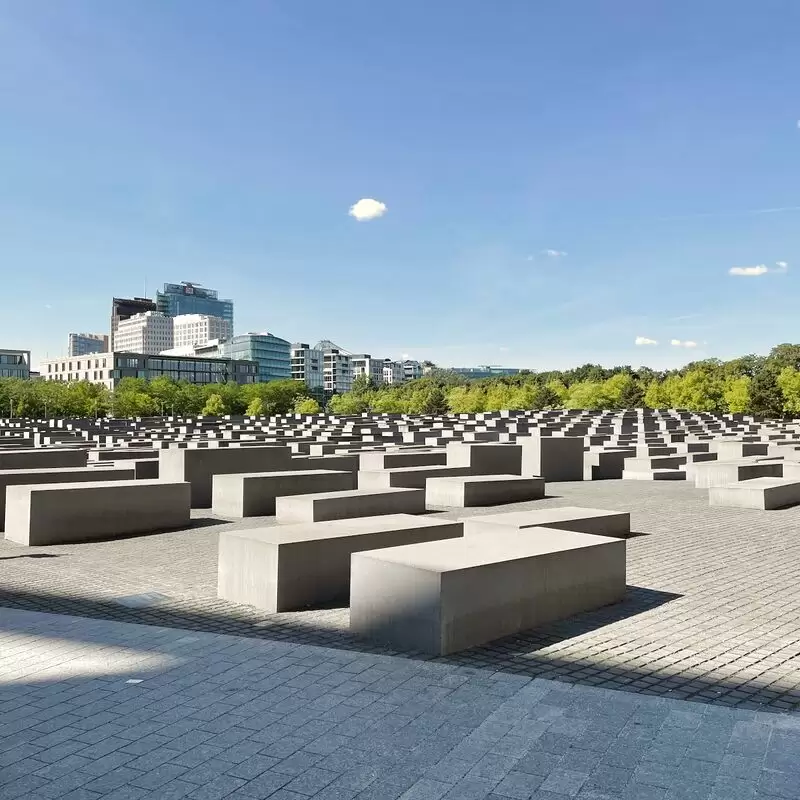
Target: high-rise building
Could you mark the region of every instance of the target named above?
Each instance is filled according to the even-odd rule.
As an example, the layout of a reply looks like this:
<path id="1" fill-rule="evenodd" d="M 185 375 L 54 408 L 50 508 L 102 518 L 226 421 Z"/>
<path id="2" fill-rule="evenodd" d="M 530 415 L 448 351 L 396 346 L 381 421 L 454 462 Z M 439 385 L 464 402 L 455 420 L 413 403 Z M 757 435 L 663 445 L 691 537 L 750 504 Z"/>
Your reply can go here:
<path id="1" fill-rule="evenodd" d="M 322 400 L 324 392 L 324 355 L 322 351 L 310 347 L 308 343 L 298 343 L 291 344 L 291 376 L 293 380 L 303 381 L 310 394 L 318 399 Z"/>
<path id="2" fill-rule="evenodd" d="M 130 352 L 151 355 L 158 354 L 173 347 L 173 319 L 157 311 L 148 311 L 120 321 L 115 336 L 115 352 Z"/>
<path id="3" fill-rule="evenodd" d="M 156 310 L 156 304 L 152 300 L 145 298 L 135 297 L 130 299 L 118 298 L 113 298 L 112 302 L 111 323 L 110 350 L 113 351 L 116 346 L 116 333 L 120 322 L 129 318 L 136 314 L 143 313 Z"/>
<path id="4" fill-rule="evenodd" d="M 462 377 L 473 379 L 481 379 L 516 375 L 520 373 L 521 369 L 517 368 L 508 368 L 495 365 L 482 365 L 475 367 L 451 367 L 448 371 L 453 372 Z"/>
<path id="5" fill-rule="evenodd" d="M 386 358 L 383 363 L 383 382 L 387 384 L 393 384 L 402 383 L 404 380 L 404 368 L 402 362 L 393 361 L 392 359 Z"/>
<path id="6" fill-rule="evenodd" d="M 384 359 L 373 358 L 370 354 L 359 354 L 350 356 L 352 372 L 352 378 L 355 379 L 361 376 L 366 376 L 371 379 L 374 384 L 379 385 L 384 382 Z"/>
<path id="7" fill-rule="evenodd" d="M 222 354 L 231 358 L 256 362 L 259 367 L 258 381 L 263 382 L 274 380 L 285 380 L 293 378 L 292 359 L 292 345 L 287 341 L 267 332 L 238 335 L 220 344 L 220 350 Z"/>
<path id="8" fill-rule="evenodd" d="M 198 314 L 222 318 L 228 322 L 233 331 L 234 319 L 233 301 L 229 299 L 219 299 L 217 291 L 189 282 L 182 282 L 178 284 L 164 284 L 163 291 L 158 291 L 156 297 L 156 306 L 158 311 L 168 316 L 173 317 L 190 314 Z"/>
<path id="9" fill-rule="evenodd" d="M 326 395 L 339 394 L 351 391 L 353 377 L 350 353 L 328 340 L 318 342 L 314 349 L 323 351 L 323 387 Z"/>
<path id="10" fill-rule="evenodd" d="M 30 366 L 30 351 L 12 349 L 0 348 L 0 378 L 11 378 L 28 379 L 31 377 Z"/>
<path id="11" fill-rule="evenodd" d="M 224 341 L 232 337 L 232 326 L 228 321 L 220 317 L 215 317 L 199 314 L 186 314 L 172 318 L 173 334 L 173 348 L 189 347 L 203 347 L 210 341 L 215 340 Z"/>
<path id="12" fill-rule="evenodd" d="M 68 357 L 72 357 L 94 353 L 107 352 L 109 349 L 109 336 L 105 334 L 79 333 L 70 333 L 68 343 Z"/>

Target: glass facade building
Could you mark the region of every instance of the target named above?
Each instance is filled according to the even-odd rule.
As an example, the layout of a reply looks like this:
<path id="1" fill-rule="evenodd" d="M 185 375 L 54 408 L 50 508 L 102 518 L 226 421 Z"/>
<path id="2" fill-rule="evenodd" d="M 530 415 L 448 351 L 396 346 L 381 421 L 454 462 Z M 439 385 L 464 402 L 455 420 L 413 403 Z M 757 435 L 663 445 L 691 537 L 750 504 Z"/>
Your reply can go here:
<path id="1" fill-rule="evenodd" d="M 68 350 L 67 355 L 70 357 L 107 352 L 109 349 L 109 336 L 105 334 L 75 333 L 70 333 L 68 341 Z"/>
<path id="2" fill-rule="evenodd" d="M 192 314 L 197 314 L 221 318 L 229 322 L 232 331 L 234 320 L 233 300 L 227 299 L 219 299 L 217 291 L 188 282 L 183 282 L 179 284 L 164 284 L 163 291 L 158 291 L 156 295 L 156 306 L 158 311 L 171 317 Z"/>
<path id="3" fill-rule="evenodd" d="M 11 378 L 30 379 L 30 351 L 4 349 L 0 349 L 0 378 Z"/>
<path id="4" fill-rule="evenodd" d="M 258 364 L 258 382 L 264 382 L 275 380 L 286 380 L 292 378 L 292 362 L 291 343 L 269 333 L 236 335 L 229 340 L 220 344 L 220 352 L 227 357 L 234 359 L 254 361 Z"/>

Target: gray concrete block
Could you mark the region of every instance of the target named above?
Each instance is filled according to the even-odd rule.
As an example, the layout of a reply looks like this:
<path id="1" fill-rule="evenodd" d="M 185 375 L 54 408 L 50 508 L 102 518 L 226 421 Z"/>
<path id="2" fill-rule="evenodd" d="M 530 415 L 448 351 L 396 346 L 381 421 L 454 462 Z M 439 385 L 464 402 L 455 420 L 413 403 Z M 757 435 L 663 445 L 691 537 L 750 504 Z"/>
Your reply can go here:
<path id="1" fill-rule="evenodd" d="M 358 471 L 358 488 L 369 490 L 387 488 L 409 488 L 424 489 L 428 478 L 470 475 L 471 471 L 469 467 L 435 466 L 419 466 L 417 467 L 406 467 L 369 471 Z"/>
<path id="2" fill-rule="evenodd" d="M 522 446 L 515 444 L 450 442 L 446 445 L 447 466 L 469 468 L 470 474 L 479 475 L 501 474 L 506 475 L 522 475 Z"/>
<path id="3" fill-rule="evenodd" d="M 37 449 L 5 451 L 0 450 L 0 470 L 42 469 L 49 468 L 85 467 L 87 463 L 87 450 L 63 448 L 53 448 L 51 449 Z"/>
<path id="4" fill-rule="evenodd" d="M 192 508 L 210 508 L 212 503 L 212 475 L 220 474 L 266 472 L 281 471 L 291 469 L 291 452 L 288 447 L 283 446 L 232 447 L 222 449 L 184 449 L 172 448 L 159 451 L 159 474 L 161 479 L 170 482 L 188 481 L 191 485 Z"/>
<path id="5" fill-rule="evenodd" d="M 5 522 L 6 498 L 7 487 L 16 485 L 35 484 L 57 484 L 108 481 L 131 480 L 137 477 L 134 469 L 131 465 L 127 465 L 123 468 L 107 467 L 100 469 L 87 467 L 24 469 L 0 471 L 0 530 L 4 530 Z"/>
<path id="6" fill-rule="evenodd" d="M 276 497 L 356 489 L 356 474 L 352 472 L 342 472 L 323 470 L 299 471 L 291 470 L 278 472 L 222 474 L 213 476 L 212 509 L 214 513 L 224 517 L 243 517 L 275 515 Z"/>
<path id="7" fill-rule="evenodd" d="M 535 534 L 542 528 L 552 528 L 602 536 L 625 537 L 630 533 L 630 513 L 599 509 L 579 507 L 560 507 L 525 511 L 510 512 L 463 518 L 465 536 L 479 535 L 483 536 L 503 533 L 510 529 L 521 531 L 532 530 Z"/>
<path id="8" fill-rule="evenodd" d="M 745 461 L 741 460 L 723 461 L 717 461 L 694 464 L 693 471 L 695 488 L 723 487 L 731 484 L 762 477 L 789 477 L 784 475 L 784 461 L 757 461 L 753 460 Z"/>
<path id="9" fill-rule="evenodd" d="M 436 655 L 445 655 L 621 600 L 625 594 L 625 540 L 543 528 L 535 537 L 514 531 L 491 537 L 469 537 L 352 554 L 350 628 L 353 633 L 398 647 L 415 649 Z"/>
<path id="10" fill-rule="evenodd" d="M 144 480 L 127 481 L 8 486 L 6 490 L 6 538 L 17 543 L 32 546 L 59 544 L 140 533 L 149 533 L 188 526 L 190 519 L 190 487 L 188 483 L 181 483 Z"/>
<path id="11" fill-rule="evenodd" d="M 709 503 L 713 506 L 721 506 L 767 510 L 774 510 L 800 504 L 800 482 L 793 479 L 762 477 L 743 481 L 739 483 L 721 487 L 713 487 L 709 489 Z"/>
<path id="12" fill-rule="evenodd" d="M 276 518 L 279 523 L 313 522 L 390 514 L 420 514 L 425 512 L 425 491 L 421 489 L 390 488 L 386 489 L 367 490 L 362 489 L 276 498 Z"/>
<path id="13" fill-rule="evenodd" d="M 513 475 L 471 475 L 467 476 L 429 478 L 426 483 L 426 505 L 429 510 L 443 510 L 449 508 L 459 508 L 489 506 L 530 501 L 543 498 L 545 494 L 545 483 L 542 478 Z"/>
<path id="14" fill-rule="evenodd" d="M 448 462 L 448 452 L 441 449 L 406 449 L 404 450 L 393 450 L 381 452 L 376 451 L 360 453 L 358 457 L 359 461 L 359 470 L 372 471 L 404 467 L 433 466 L 445 466 Z"/>
<path id="15" fill-rule="evenodd" d="M 516 443 L 522 447 L 522 475 L 543 477 L 546 482 L 563 481 L 583 481 L 583 456 L 585 448 L 583 437 L 564 437 L 542 436 L 536 434 L 531 436 L 519 437 Z"/>
<path id="16" fill-rule="evenodd" d="M 220 598 L 274 612 L 294 610 L 348 600 L 350 585 L 350 559 L 353 552 L 462 536 L 462 523 L 453 521 L 399 514 L 372 517 L 221 532 L 219 537 L 218 594 Z"/>

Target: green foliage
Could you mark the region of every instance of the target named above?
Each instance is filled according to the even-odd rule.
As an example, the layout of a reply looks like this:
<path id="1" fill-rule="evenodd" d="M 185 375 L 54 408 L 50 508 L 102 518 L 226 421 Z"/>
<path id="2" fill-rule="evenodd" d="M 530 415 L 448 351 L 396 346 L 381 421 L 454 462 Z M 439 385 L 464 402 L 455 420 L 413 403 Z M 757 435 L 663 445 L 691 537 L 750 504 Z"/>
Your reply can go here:
<path id="1" fill-rule="evenodd" d="M 743 375 L 737 378 L 733 377 L 726 378 L 723 394 L 724 401 L 728 411 L 732 413 L 743 413 L 749 408 L 751 399 L 750 394 L 750 389 L 752 380 L 748 375 Z"/>
<path id="2" fill-rule="evenodd" d="M 245 413 L 249 416 L 253 416 L 255 417 L 264 415 L 264 402 L 262 398 L 258 397 L 254 397 L 249 402 Z"/>
<path id="3" fill-rule="evenodd" d="M 781 391 L 783 396 L 783 406 L 784 410 L 794 414 L 800 413 L 800 372 L 796 368 L 789 366 L 785 366 L 777 376 L 777 384 Z"/>
<path id="4" fill-rule="evenodd" d="M 331 413 L 341 415 L 355 415 L 360 414 L 368 409 L 368 405 L 367 400 L 362 397 L 349 393 L 333 395 L 328 404 L 328 409 Z"/>
<path id="5" fill-rule="evenodd" d="M 294 410 L 295 414 L 311 415 L 318 414 L 322 411 L 320 405 L 315 399 L 308 397 L 299 398 L 295 401 Z"/>
<path id="6" fill-rule="evenodd" d="M 208 397 L 204 406 L 201 412 L 203 416 L 223 416 L 226 412 L 226 406 L 222 396 L 218 393 L 211 393 Z"/>

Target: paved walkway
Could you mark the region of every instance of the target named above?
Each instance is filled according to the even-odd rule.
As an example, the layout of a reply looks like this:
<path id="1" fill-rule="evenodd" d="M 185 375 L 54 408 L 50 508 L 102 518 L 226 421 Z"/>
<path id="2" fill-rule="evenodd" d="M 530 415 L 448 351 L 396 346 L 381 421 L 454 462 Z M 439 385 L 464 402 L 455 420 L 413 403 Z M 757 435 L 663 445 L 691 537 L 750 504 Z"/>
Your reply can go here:
<path id="1" fill-rule="evenodd" d="M 568 684 L 502 672 L 312 646 L 5 609 L 0 609 L 0 796 L 5 800 L 165 800 L 190 799 L 360 800 L 498 800 L 517 797 L 538 800 L 759 800 L 800 798 L 800 718 Z"/>
<path id="2" fill-rule="evenodd" d="M 791 710 L 800 707 L 800 508 L 766 512 L 708 507 L 707 493 L 676 482 L 599 481 L 548 485 L 548 490 L 559 497 L 512 507 L 517 509 L 575 505 L 632 511 L 633 529 L 641 534 L 628 541 L 628 596 L 623 603 L 459 654 L 443 662 L 533 677 L 555 677 L 563 681 L 753 709 Z M 347 608 L 270 615 L 216 599 L 216 542 L 218 530 L 275 522 L 257 518 L 231 523 L 199 511 L 194 528 L 180 532 L 108 542 L 41 548 L 21 548 L 0 540 L 0 606 L 246 636 L 370 653 L 391 652 L 349 636 Z M 494 513 L 491 508 L 468 513 Z"/>

